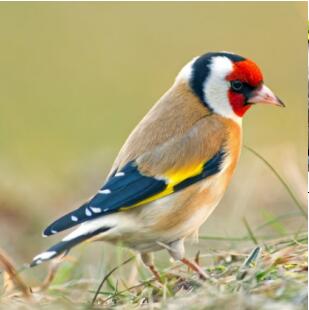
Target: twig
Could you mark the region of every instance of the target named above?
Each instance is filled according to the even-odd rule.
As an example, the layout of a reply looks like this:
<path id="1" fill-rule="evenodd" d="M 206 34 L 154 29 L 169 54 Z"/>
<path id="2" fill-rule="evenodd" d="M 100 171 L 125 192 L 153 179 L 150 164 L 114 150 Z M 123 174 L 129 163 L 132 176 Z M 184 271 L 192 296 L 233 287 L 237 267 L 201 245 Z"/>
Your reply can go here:
<path id="1" fill-rule="evenodd" d="M 15 287 L 16 288 L 20 290 L 24 297 L 30 298 L 31 296 L 31 290 L 24 282 L 20 277 L 16 269 L 11 261 L 5 253 L 1 250 L 0 253 L 0 265 L 2 265 L 4 270 L 8 275 L 10 280 L 11 280 Z"/>

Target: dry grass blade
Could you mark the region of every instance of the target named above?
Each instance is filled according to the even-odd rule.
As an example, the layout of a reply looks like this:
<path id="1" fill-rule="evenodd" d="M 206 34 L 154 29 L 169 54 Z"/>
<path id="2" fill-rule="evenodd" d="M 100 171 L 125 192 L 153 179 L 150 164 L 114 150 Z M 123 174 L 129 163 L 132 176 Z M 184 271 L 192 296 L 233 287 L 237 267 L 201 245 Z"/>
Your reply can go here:
<path id="1" fill-rule="evenodd" d="M 114 268 L 109 272 L 105 275 L 96 291 L 91 303 L 93 306 L 95 302 L 99 293 L 105 282 L 112 274 L 113 273 L 118 269 L 131 261 L 135 258 L 135 256 L 131 256 L 131 257 L 123 262 L 119 265 Z"/>
<path id="2" fill-rule="evenodd" d="M 54 279 L 61 262 L 63 261 L 63 257 L 56 259 L 50 264 L 50 267 L 48 273 L 43 282 L 39 287 L 33 288 L 33 291 L 37 292 L 39 291 L 43 291 L 49 288 L 50 285 Z"/>
<path id="3" fill-rule="evenodd" d="M 5 254 L 3 250 L 0 250 L 0 264 L 3 268 L 5 272 L 8 276 L 6 280 L 7 281 L 6 286 L 8 287 L 12 286 L 20 291 L 24 297 L 29 298 L 30 298 L 31 294 L 31 290 L 24 282 L 20 277 L 14 265 L 7 255 Z M 9 285 L 12 284 L 14 285 Z"/>
<path id="4" fill-rule="evenodd" d="M 195 256 L 194 262 L 195 261 L 198 265 L 200 262 L 200 250 L 198 250 Z"/>

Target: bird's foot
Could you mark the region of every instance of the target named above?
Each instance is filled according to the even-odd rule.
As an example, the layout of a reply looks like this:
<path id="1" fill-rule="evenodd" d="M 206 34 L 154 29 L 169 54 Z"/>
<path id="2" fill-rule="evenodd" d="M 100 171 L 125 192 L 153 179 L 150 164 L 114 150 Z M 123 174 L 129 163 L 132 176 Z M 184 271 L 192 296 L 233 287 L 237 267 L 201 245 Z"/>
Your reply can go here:
<path id="1" fill-rule="evenodd" d="M 188 266 L 191 269 L 197 273 L 202 280 L 207 280 L 209 278 L 208 276 L 201 267 L 195 261 L 191 261 L 185 258 L 182 258 L 180 261 L 184 264 Z"/>

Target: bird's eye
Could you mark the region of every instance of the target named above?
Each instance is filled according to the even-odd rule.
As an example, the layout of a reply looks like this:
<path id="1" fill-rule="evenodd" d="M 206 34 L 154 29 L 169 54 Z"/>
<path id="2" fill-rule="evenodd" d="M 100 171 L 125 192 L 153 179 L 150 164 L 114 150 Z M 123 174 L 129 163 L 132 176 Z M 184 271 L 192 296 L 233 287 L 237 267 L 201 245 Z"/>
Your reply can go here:
<path id="1" fill-rule="evenodd" d="M 241 81 L 235 80 L 233 81 L 231 81 L 231 87 L 234 91 L 238 92 L 242 90 L 243 86 L 243 83 Z"/>

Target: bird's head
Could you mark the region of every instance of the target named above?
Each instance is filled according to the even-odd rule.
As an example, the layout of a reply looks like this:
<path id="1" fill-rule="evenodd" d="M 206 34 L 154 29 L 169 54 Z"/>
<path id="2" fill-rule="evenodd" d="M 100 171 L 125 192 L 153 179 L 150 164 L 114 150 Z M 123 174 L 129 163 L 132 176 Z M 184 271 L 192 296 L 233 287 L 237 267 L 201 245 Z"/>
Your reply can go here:
<path id="1" fill-rule="evenodd" d="M 203 104 L 212 111 L 223 116 L 240 119 L 252 105 L 257 103 L 261 103 L 280 106 L 284 106 L 283 102 L 264 84 L 262 72 L 254 62 L 238 55 L 226 52 L 219 52 L 215 53 L 208 53 L 194 59 L 182 69 L 177 79 L 185 79 L 189 84 L 194 94 L 199 97 Z"/>

